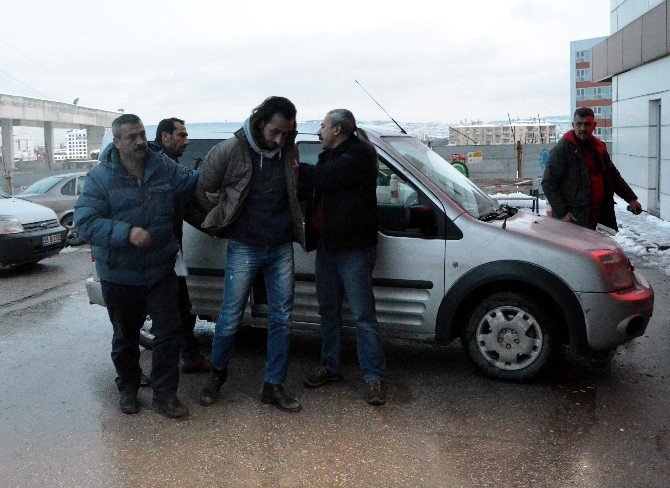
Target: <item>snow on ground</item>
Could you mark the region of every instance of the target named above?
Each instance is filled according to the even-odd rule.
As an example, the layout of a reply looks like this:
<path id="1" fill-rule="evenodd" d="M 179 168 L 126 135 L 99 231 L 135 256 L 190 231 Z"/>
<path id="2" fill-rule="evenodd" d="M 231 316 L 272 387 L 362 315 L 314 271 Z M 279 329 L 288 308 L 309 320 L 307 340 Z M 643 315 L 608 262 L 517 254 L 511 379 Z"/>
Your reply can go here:
<path id="1" fill-rule="evenodd" d="M 89 252 L 90 250 L 90 246 L 86 245 L 82 245 L 78 246 L 66 246 L 61 252 L 61 254 L 75 253 L 82 252 Z"/>
<path id="2" fill-rule="evenodd" d="M 670 275 L 670 221 L 662 220 L 646 213 L 634 215 L 626 210 L 627 204 L 622 200 L 616 198 L 615 211 L 619 227 L 619 231 L 613 238 L 632 261 L 637 262 L 641 265 L 657 268 Z M 528 198 L 528 194 L 520 193 L 490 195 L 501 203 L 509 203 L 509 205 L 530 210 L 532 202 L 528 200 L 515 200 L 515 198 Z M 540 214 L 545 215 L 547 204 L 546 200 L 539 199 Z"/>

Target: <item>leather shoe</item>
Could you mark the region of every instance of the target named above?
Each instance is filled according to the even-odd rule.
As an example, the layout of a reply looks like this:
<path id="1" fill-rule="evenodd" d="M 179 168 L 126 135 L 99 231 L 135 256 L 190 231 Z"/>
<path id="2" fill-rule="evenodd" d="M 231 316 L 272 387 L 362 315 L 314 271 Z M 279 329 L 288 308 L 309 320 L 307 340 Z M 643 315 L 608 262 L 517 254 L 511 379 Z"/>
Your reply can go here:
<path id="1" fill-rule="evenodd" d="M 273 384 L 265 382 L 263 387 L 261 399 L 262 403 L 273 404 L 282 411 L 291 412 L 297 412 L 301 410 L 301 406 L 298 401 L 288 396 L 284 390 L 283 385 L 279 384 Z"/>
<path id="2" fill-rule="evenodd" d="M 210 373 L 201 393 L 199 401 L 204 406 L 208 406 L 213 404 L 219 399 L 221 386 L 225 383 L 227 376 L 227 370 L 218 370 L 212 366 Z"/>
<path id="3" fill-rule="evenodd" d="M 176 395 L 175 395 L 167 400 L 163 400 L 155 399 L 152 401 L 152 405 L 157 412 L 170 418 L 174 419 L 184 417 L 189 414 L 189 408 L 183 405 Z"/>
<path id="4" fill-rule="evenodd" d="M 136 394 L 131 393 L 122 395 L 120 399 L 120 407 L 121 411 L 125 414 L 137 414 L 140 409 L 140 405 Z"/>
<path id="5" fill-rule="evenodd" d="M 342 375 L 338 373 L 334 373 L 330 372 L 326 367 L 320 366 L 315 370 L 306 378 L 304 382 L 305 386 L 312 388 L 316 388 L 324 385 L 330 382 L 340 381 L 343 379 Z"/>
<path id="6" fill-rule="evenodd" d="M 369 404 L 377 406 L 384 405 L 387 400 L 387 386 L 382 380 L 376 380 L 371 382 L 367 383 L 366 400 Z"/>

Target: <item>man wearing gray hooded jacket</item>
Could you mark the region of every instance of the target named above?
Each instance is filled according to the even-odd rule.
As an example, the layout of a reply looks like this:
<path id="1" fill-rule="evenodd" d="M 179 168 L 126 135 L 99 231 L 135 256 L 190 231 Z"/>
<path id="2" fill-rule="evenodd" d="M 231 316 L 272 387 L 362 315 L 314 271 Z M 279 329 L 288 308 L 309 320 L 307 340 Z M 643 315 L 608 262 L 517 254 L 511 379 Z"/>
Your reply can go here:
<path id="1" fill-rule="evenodd" d="M 212 208 L 211 198 L 214 194 L 217 202 L 205 219 L 201 227 L 216 235 L 228 238 L 223 300 L 212 343 L 211 371 L 200 398 L 202 405 L 212 405 L 219 397 L 220 389 L 226 380 L 228 364 L 234 353 L 234 341 L 255 276 L 262 271 L 266 284 L 269 320 L 268 327 L 267 356 L 264 368 L 264 383 L 261 400 L 274 405 L 284 411 L 295 412 L 300 410 L 300 404 L 283 390 L 289 355 L 289 327 L 293 304 L 294 279 L 293 270 L 293 240 L 304 244 L 302 216 L 298 202 L 293 162 L 295 157 L 296 109 L 292 102 L 282 97 L 270 97 L 252 111 L 251 115 L 233 137 L 215 146 L 206 156 L 197 189 L 198 202 L 207 208 Z"/>

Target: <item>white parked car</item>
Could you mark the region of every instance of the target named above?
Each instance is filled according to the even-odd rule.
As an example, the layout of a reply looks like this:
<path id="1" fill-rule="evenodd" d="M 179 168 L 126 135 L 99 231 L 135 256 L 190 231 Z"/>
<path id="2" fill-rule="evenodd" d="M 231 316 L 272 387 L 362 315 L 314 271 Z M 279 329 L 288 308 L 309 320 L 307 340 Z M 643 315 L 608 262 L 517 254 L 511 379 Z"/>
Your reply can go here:
<path id="1" fill-rule="evenodd" d="M 634 269 L 615 241 L 605 235 L 571 224 L 498 204 L 437 154 L 412 136 L 369 129 L 366 134 L 378 150 L 380 162 L 377 193 L 380 221 L 377 263 L 373 274 L 377 316 L 385 336 L 446 343 L 459 337 L 467 354 L 481 371 L 495 379 L 520 381 L 534 378 L 546 369 L 563 343 L 581 350 L 608 351 L 644 333 L 652 314 L 654 294 L 646 280 Z M 184 254 L 189 273 L 187 280 L 194 313 L 205 319 L 216 320 L 223 292 L 226 242 L 185 225 Z M 292 319 L 295 327 L 318 330 L 319 319 L 314 280 L 314 256 L 295 244 L 295 305 Z M 299 136 L 300 161 L 314 164 L 321 147 L 315 136 Z M 200 161 L 216 141 L 193 141 L 182 161 Z M 263 308 L 252 298 L 244 321 L 251 326 L 264 326 Z M 102 302 L 95 276 L 86 282 L 92 304 Z"/>
<path id="2" fill-rule="evenodd" d="M 57 254 L 63 249 L 66 240 L 67 230 L 61 225 L 54 211 L 44 206 L 12 197 L 0 189 L 0 265 L 4 266 L 16 264 L 35 263 L 43 259 Z"/>

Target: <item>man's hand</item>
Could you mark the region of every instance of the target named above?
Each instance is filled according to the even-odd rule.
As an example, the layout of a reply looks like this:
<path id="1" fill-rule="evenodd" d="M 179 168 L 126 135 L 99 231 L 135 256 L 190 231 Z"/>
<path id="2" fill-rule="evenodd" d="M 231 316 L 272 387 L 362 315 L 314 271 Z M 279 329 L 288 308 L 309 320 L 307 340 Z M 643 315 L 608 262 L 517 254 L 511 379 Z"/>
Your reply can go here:
<path id="1" fill-rule="evenodd" d="M 207 192 L 206 190 L 205 194 L 208 201 L 213 204 L 218 204 L 219 202 L 221 193 L 219 191 L 215 192 Z"/>
<path id="2" fill-rule="evenodd" d="M 642 211 L 642 207 L 638 200 L 634 200 L 629 202 L 629 204 L 628 208 L 633 214 L 637 215 L 641 213 Z"/>
<path id="3" fill-rule="evenodd" d="M 573 223 L 577 223 L 577 220 L 570 211 L 567 214 L 563 216 L 560 220 Z"/>
<path id="4" fill-rule="evenodd" d="M 130 231 L 129 238 L 129 242 L 136 247 L 142 248 L 151 245 L 152 239 L 151 235 L 144 229 L 140 227 L 132 227 Z"/>

